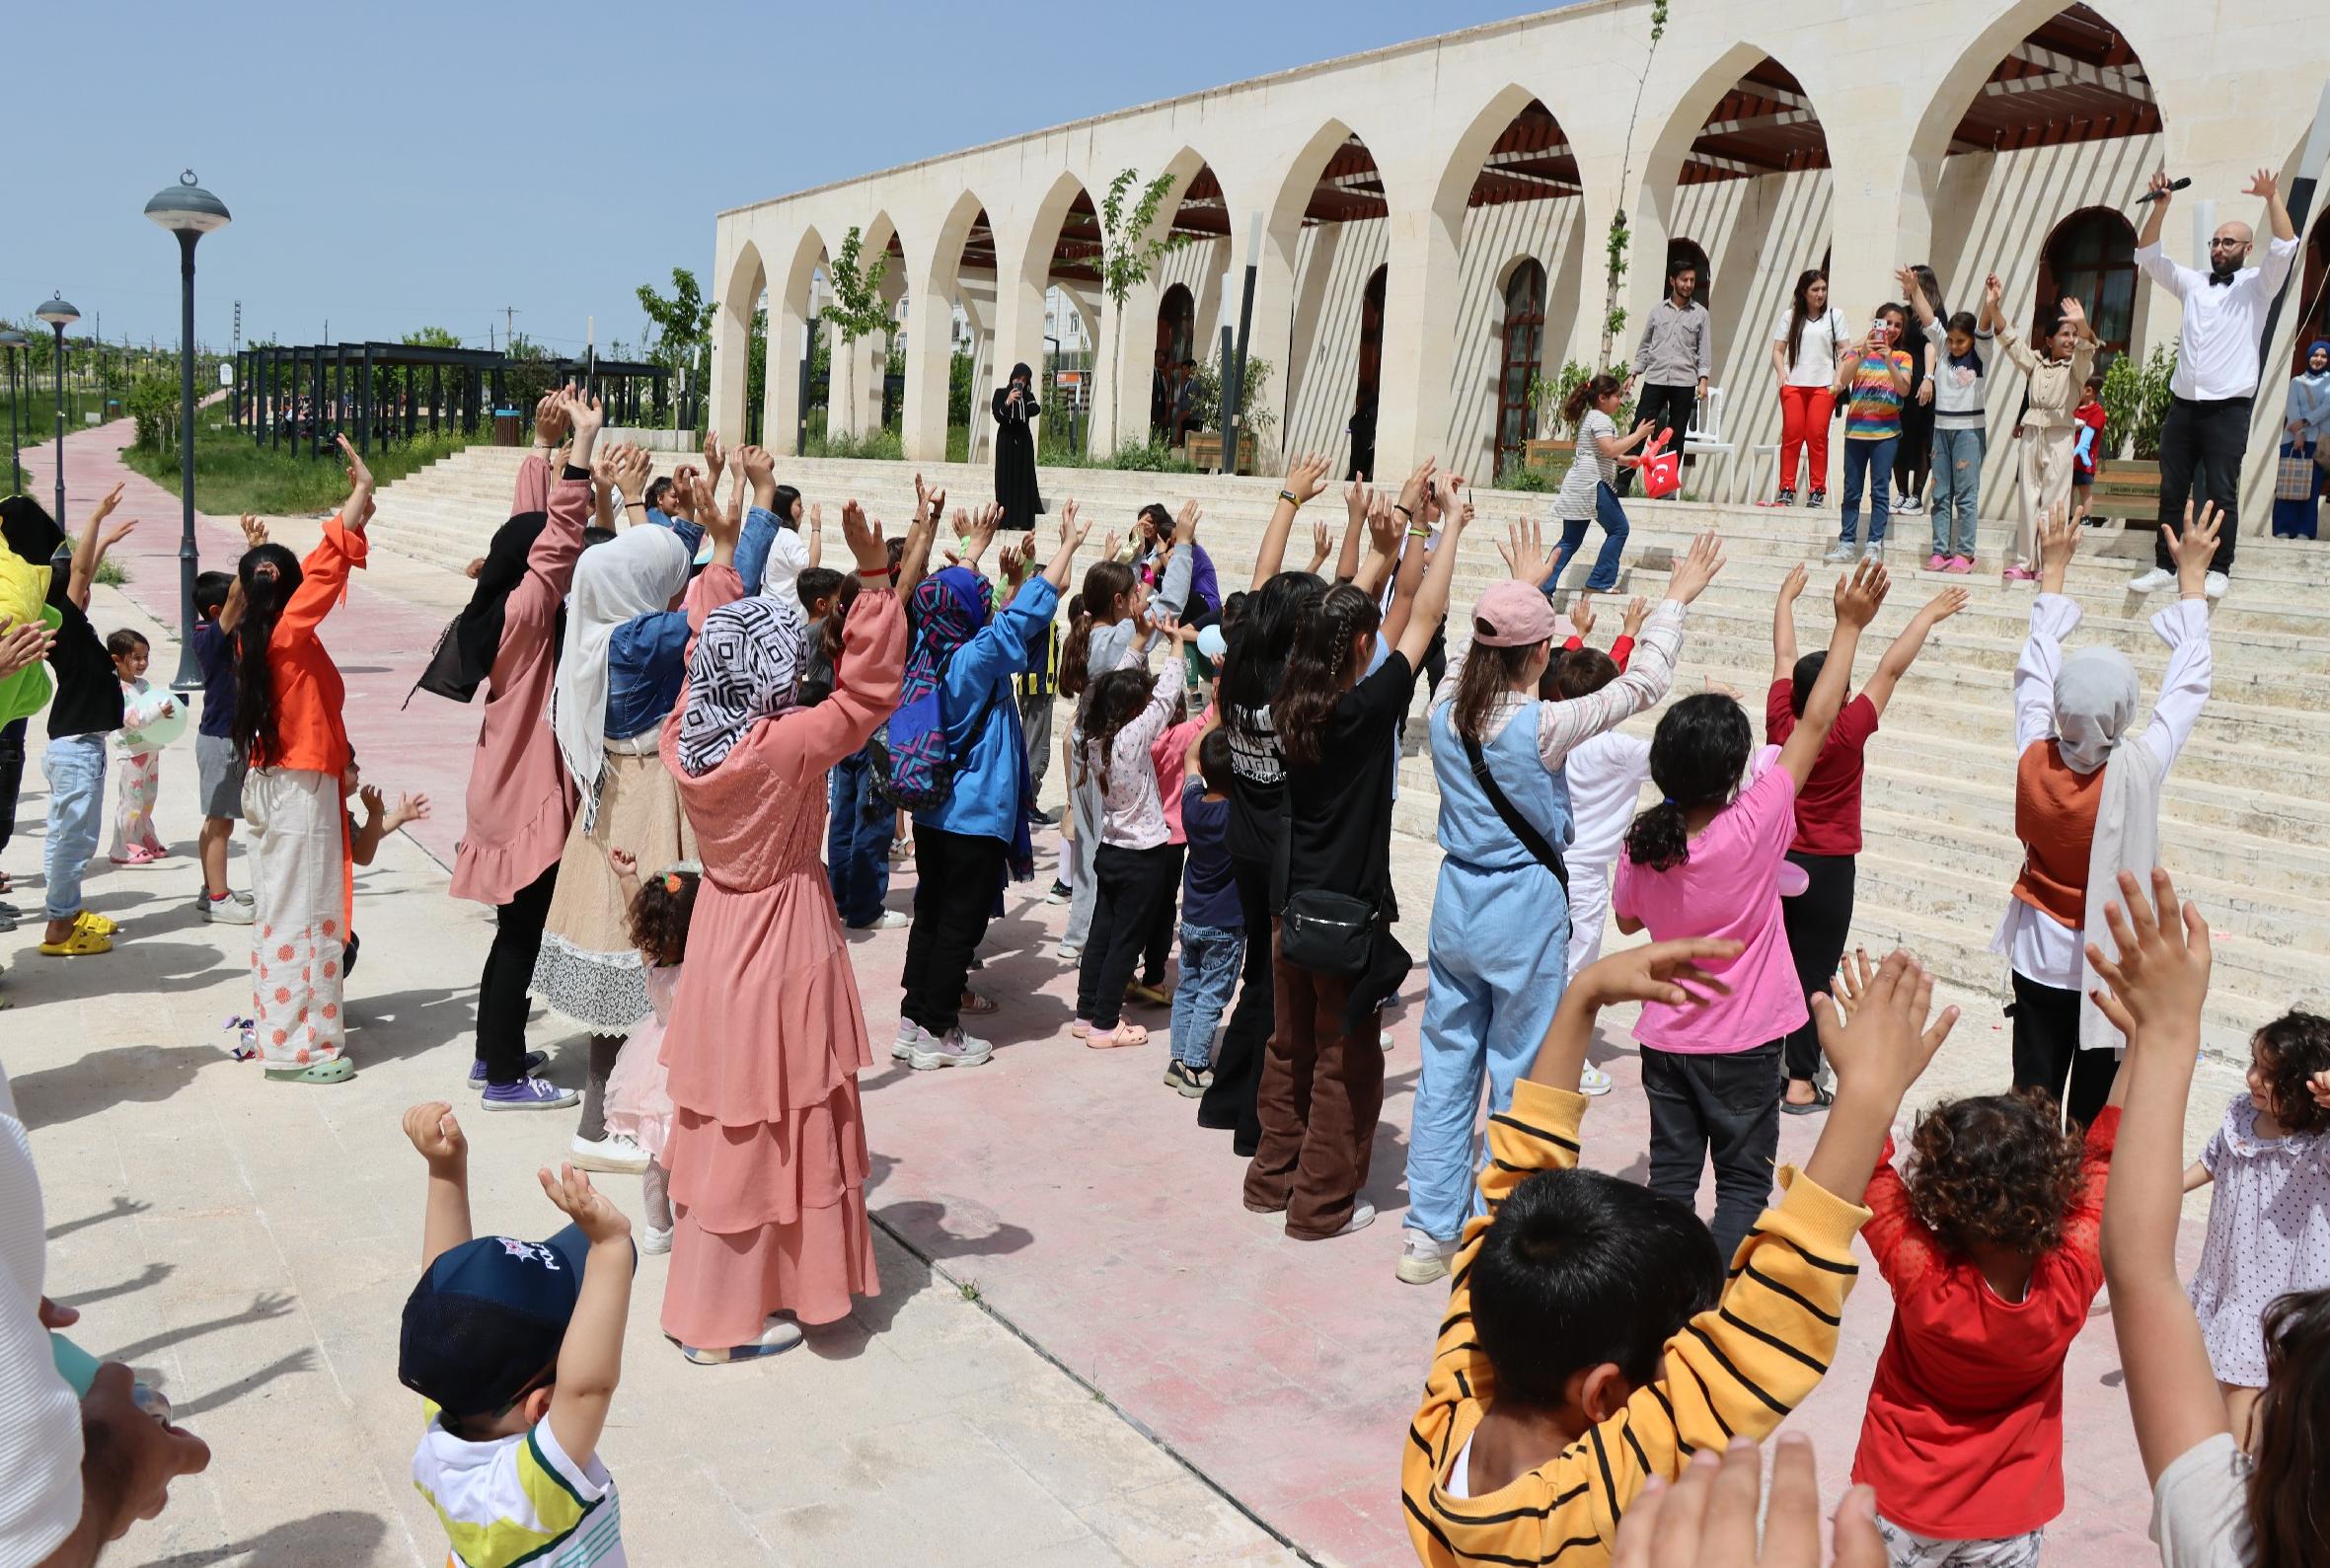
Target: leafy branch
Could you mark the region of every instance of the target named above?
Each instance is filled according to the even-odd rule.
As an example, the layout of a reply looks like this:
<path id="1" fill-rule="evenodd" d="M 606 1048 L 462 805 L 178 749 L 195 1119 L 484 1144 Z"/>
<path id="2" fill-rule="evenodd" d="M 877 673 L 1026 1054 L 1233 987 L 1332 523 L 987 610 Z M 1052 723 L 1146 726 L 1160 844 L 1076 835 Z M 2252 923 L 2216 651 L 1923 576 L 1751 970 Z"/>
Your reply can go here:
<path id="1" fill-rule="evenodd" d="M 1606 242 L 1606 306 L 1599 360 L 1609 363 L 1616 336 L 1625 329 L 1626 313 L 1619 303 L 1621 281 L 1626 271 L 1631 233 L 1622 201 L 1630 180 L 1631 141 L 1639 118 L 1640 106 L 1657 47 L 1663 37 L 1669 15 L 1668 0 L 1652 0 L 1649 38 L 1643 71 L 1637 81 L 1637 90 L 1629 116 L 1617 187 L 1622 204 L 1614 210 Z"/>
<path id="2" fill-rule="evenodd" d="M 860 339 L 875 332 L 885 332 L 893 325 L 881 289 L 887 266 L 887 255 L 876 255 L 868 264 L 863 259 L 864 240 L 860 226 L 852 225 L 827 268 L 833 294 L 824 314 L 848 350 Z M 856 352 L 848 352 L 846 384 L 853 429 L 857 420 Z"/>
<path id="3" fill-rule="evenodd" d="M 1177 182 L 1171 174 L 1163 174 L 1142 185 L 1137 169 L 1127 167 L 1112 178 L 1101 205 L 1102 249 L 1099 269 L 1103 290 L 1111 305 L 1111 333 L 1114 349 L 1110 355 L 1109 406 L 1113 430 L 1123 338 L 1123 313 L 1133 289 L 1149 279 L 1158 261 L 1186 242 L 1183 236 L 1156 233 L 1160 212 Z"/>

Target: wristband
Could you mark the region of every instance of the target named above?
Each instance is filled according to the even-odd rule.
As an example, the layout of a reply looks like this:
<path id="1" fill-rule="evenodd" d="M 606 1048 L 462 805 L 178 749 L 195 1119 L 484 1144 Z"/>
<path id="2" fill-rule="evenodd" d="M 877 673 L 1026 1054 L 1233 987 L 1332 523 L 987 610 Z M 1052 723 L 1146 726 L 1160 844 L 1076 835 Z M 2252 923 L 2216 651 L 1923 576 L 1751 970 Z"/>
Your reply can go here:
<path id="1" fill-rule="evenodd" d="M 1301 500 L 1289 489 L 1282 488 L 1279 494 L 1279 498 L 1298 507 L 1302 504 Z"/>
<path id="2" fill-rule="evenodd" d="M 1430 539 L 1431 531 L 1428 527 L 1418 526 L 1412 526 L 1406 530 L 1407 537 Z"/>
<path id="3" fill-rule="evenodd" d="M 885 565 L 877 568 L 857 568 L 856 574 L 862 577 L 889 580 L 890 576 L 890 568 Z"/>
<path id="4" fill-rule="evenodd" d="M 1391 508 L 1398 512 L 1412 523 L 1414 519 L 1414 513 L 1404 504 L 1394 501 Z"/>

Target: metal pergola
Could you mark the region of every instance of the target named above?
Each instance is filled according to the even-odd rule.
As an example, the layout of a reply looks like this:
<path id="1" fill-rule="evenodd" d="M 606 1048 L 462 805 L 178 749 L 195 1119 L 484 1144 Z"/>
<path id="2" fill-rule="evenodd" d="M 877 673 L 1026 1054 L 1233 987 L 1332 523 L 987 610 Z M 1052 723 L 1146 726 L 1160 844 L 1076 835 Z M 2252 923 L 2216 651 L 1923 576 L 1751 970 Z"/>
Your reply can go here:
<path id="1" fill-rule="evenodd" d="M 592 358 L 560 360 L 555 366 L 557 384 L 573 383 L 587 395 L 603 399 L 608 424 L 636 426 L 641 422 L 641 416 L 665 406 L 670 367 L 643 362 Z M 693 428 L 693 417 L 682 421 Z"/>
<path id="2" fill-rule="evenodd" d="M 643 414 L 668 406 L 669 367 L 646 363 L 590 358 L 556 361 L 515 360 L 498 351 L 367 341 L 358 343 L 254 346 L 237 354 L 233 424 L 269 449 L 286 446 L 318 457 L 331 449 L 336 435 L 347 431 L 367 456 L 376 441 L 389 445 L 448 429 L 475 431 L 507 403 L 509 383 L 517 373 L 577 385 L 607 401 L 609 422 L 636 425 Z"/>

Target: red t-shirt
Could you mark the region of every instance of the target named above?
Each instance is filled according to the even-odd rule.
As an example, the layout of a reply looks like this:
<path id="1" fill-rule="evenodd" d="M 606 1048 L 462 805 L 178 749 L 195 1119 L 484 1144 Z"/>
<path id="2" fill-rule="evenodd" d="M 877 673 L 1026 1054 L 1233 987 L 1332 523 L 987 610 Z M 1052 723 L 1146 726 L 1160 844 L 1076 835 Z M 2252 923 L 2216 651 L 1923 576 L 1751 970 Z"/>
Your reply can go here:
<path id="1" fill-rule="evenodd" d="M 1831 857 L 1858 855 L 1862 845 L 1860 816 L 1865 743 L 1879 728 L 1879 714 L 1865 695 L 1856 695 L 1844 705 L 1796 801 L 1796 834 L 1790 846 L 1791 853 Z M 1784 677 L 1773 682 L 1766 697 L 1766 743 L 1784 746 L 1798 723 L 1791 705 L 1792 681 Z"/>
<path id="2" fill-rule="evenodd" d="M 2063 1512 L 2063 1364 L 2103 1282 L 2098 1231 L 2121 1110 L 2107 1106 L 2085 1135 L 2086 1187 L 2066 1220 L 2062 1245 L 2038 1259 L 2023 1302 L 2009 1304 L 1992 1291 L 1977 1266 L 1946 1251 L 1911 1210 L 1908 1188 L 1894 1168 L 1891 1140 L 1863 1200 L 1873 1214 L 1861 1232 L 1895 1298 L 1895 1315 L 1873 1377 L 1851 1480 L 1874 1487 L 1879 1514 L 1910 1531 L 1942 1539 L 1991 1539 L 2042 1529 Z"/>

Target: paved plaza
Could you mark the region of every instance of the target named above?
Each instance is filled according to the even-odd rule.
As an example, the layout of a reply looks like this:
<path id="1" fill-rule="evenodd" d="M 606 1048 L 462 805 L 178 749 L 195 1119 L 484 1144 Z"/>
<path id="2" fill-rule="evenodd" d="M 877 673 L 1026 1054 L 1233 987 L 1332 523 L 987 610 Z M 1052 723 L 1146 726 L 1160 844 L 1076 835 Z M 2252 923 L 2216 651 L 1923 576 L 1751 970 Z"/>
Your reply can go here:
<path id="1" fill-rule="evenodd" d="M 973 983 L 1002 1000 L 992 1065 L 921 1076 L 883 1062 L 863 1080 L 882 1294 L 794 1353 L 732 1369 L 688 1366 L 657 1332 L 664 1259 L 640 1260 L 623 1378 L 602 1452 L 621 1488 L 634 1562 L 1031 1564 L 1408 1561 L 1397 1491 L 1398 1454 L 1444 1296 L 1393 1281 L 1423 971 L 1390 1011 L 1388 1096 L 1368 1190 L 1384 1217 L 1356 1238 L 1300 1245 L 1239 1205 L 1241 1162 L 1162 1084 L 1163 1028 L 1151 1050 L 1094 1054 L 1068 1035 L 1075 975 L 1049 952 L 1066 911 L 1040 901 L 1045 876 L 1013 892 Z M 478 715 L 405 691 L 466 583 L 451 571 L 380 551 L 325 634 L 349 682 L 348 726 L 371 784 L 431 794 L 437 815 L 389 841 L 356 887 L 363 959 L 347 993 L 356 1081 L 339 1089 L 271 1084 L 229 1057 L 223 1020 L 247 1008 L 247 933 L 197 919 L 191 745 L 166 753 L 159 826 L 175 857 L 155 869 L 96 868 L 89 903 L 124 925 L 113 955 L 68 962 L 38 957 L 35 923 L 0 938 L 0 1040 L 47 1192 L 50 1295 L 83 1308 L 82 1343 L 163 1386 L 217 1457 L 108 1562 L 246 1565 L 442 1563 L 443 1534 L 407 1476 L 420 1405 L 394 1378 L 399 1313 L 417 1264 L 423 1171 L 396 1126 L 407 1103 L 445 1096 L 465 1114 L 479 1228 L 529 1235 L 556 1228 L 532 1174 L 565 1146 L 573 1113 L 483 1116 L 462 1086 L 489 914 L 444 893 Z M 2108 1321 L 2099 1316 L 2075 1345 L 2067 1372 L 2067 1511 L 2053 1531 L 2053 1563 L 2118 1564 L 2142 1554 L 2147 1510 Z M 97 590 L 95 624 L 147 631 L 158 675 L 174 669 L 176 499 L 132 477 L 126 590 Z M 1815 1436 L 1830 1496 L 1842 1489 L 1890 1302 L 1872 1267 L 1849 1303 L 1837 1368 L 1792 1423 Z M 1624 1018 L 1611 1017 L 1594 1055 L 1618 1081 L 1586 1122 L 1588 1164 L 1640 1176 L 1647 1134 Z M 2007 1040 L 1994 1002 L 1972 1000 L 1917 1101 L 2004 1083 Z M 905 932 L 854 934 L 851 952 L 876 1040 L 894 1023 Z M 1407 836 L 1394 845 L 1406 945 L 1421 955 L 1438 852 Z M 116 427 L 67 441 L 72 519 L 118 478 Z M 35 737 L 10 868 L 26 908 L 37 903 L 43 789 Z M 542 1014 L 533 1029 L 559 1083 L 580 1085 L 584 1037 Z M 2238 1080 L 2205 1061 L 2188 1137 L 2196 1150 Z M 1818 1125 L 1788 1118 L 1781 1157 L 1802 1159 Z M 232 529 L 204 521 L 205 560 L 228 558 Z M 638 1222 L 636 1179 L 605 1181 Z M 914 874 L 901 866 L 889 904 L 908 908 Z M 283 524 L 277 537 L 303 548 L 314 522 Z M 2187 1211 L 2186 1251 L 2197 1252 L 2199 1206 Z"/>

